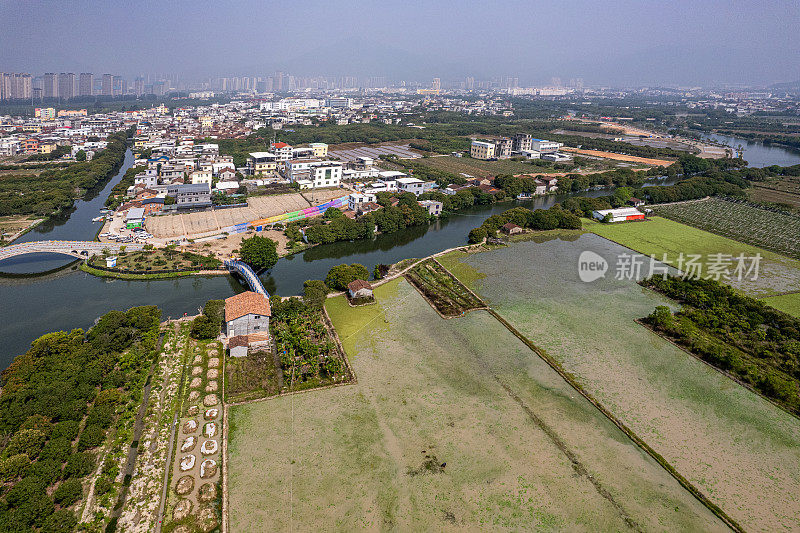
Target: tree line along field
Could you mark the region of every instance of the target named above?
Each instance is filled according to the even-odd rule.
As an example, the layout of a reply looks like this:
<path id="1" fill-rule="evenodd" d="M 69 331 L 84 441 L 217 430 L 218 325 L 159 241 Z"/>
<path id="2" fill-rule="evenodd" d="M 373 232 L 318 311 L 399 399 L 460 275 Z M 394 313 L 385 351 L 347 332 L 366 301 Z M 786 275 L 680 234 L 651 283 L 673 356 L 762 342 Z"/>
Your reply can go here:
<path id="1" fill-rule="evenodd" d="M 229 407 L 229 522 L 231 531 L 339 529 L 343 530 L 511 530 L 534 529 L 582 531 L 611 530 L 723 530 L 725 526 L 617 428 L 489 313 L 478 311 L 446 321 L 402 277 L 375 288 L 376 305 L 351 308 L 342 296 L 329 299 L 325 305 L 359 380 L 351 385 Z"/>
<path id="2" fill-rule="evenodd" d="M 472 272 L 466 284 L 498 313 L 538 346 L 547 351 L 578 383 L 747 531 L 794 530 L 800 528 L 800 504 L 796 496 L 800 488 L 800 423 L 796 418 L 635 322 L 661 305 L 676 305 L 658 294 L 641 288 L 634 280 L 615 280 L 613 268 L 615 258 L 632 251 L 595 235 L 586 234 L 574 241 L 554 240 L 542 243 L 524 242 L 481 253 L 466 254 L 454 253 L 438 259 L 450 272 Z M 599 254 L 613 266 L 607 276 L 586 284 L 577 275 L 578 256 L 587 249 Z M 646 226 L 632 223 L 621 226 Z"/>
<path id="3" fill-rule="evenodd" d="M 653 210 L 660 215 L 707 231 L 795 258 L 800 260 L 800 217 L 793 215 L 757 207 L 740 201 L 733 201 L 716 198 L 703 200 L 653 206 Z"/>

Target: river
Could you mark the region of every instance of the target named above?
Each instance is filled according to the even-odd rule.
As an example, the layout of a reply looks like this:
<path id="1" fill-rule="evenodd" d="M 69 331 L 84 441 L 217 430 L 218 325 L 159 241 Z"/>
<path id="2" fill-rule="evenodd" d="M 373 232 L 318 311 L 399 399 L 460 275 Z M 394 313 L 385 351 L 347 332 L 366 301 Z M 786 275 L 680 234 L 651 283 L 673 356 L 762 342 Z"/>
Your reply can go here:
<path id="1" fill-rule="evenodd" d="M 33 254 L 2 262 L 0 271 L 19 277 L 0 276 L 0 369 L 8 366 L 15 356 L 26 351 L 31 341 L 48 332 L 90 327 L 98 317 L 110 310 L 142 305 L 157 305 L 162 309 L 164 317 L 176 317 L 187 313 L 194 314 L 207 300 L 225 298 L 246 289 L 232 276 L 198 276 L 168 280 L 132 281 L 98 278 L 79 271 L 69 258 L 51 254 Z M 270 294 L 290 295 L 301 294 L 304 280 L 323 279 L 332 266 L 343 263 L 359 262 L 371 269 L 378 263 L 390 264 L 409 257 L 423 257 L 444 249 L 465 244 L 468 232 L 490 216 L 518 205 L 536 209 L 549 207 L 568 195 L 554 195 L 527 201 L 472 208 L 426 227 L 414 227 L 370 240 L 317 246 L 302 253 L 280 259 L 272 270 L 261 277 Z M 129 150 L 118 174 L 76 202 L 70 213 L 40 226 L 22 237 L 18 242 L 49 239 L 92 240 L 99 228 L 99 224 L 90 220 L 98 215 L 111 189 L 134 162 Z M 592 196 L 609 194 L 607 190 L 581 193 Z"/>
<path id="2" fill-rule="evenodd" d="M 774 145 L 764 145 L 763 143 L 745 139 L 717 134 L 704 134 L 703 137 L 709 140 L 719 143 L 727 145 L 735 149 L 740 145 L 744 148 L 743 158 L 747 161 L 749 166 L 762 168 L 770 165 L 789 166 L 800 164 L 800 151 Z"/>

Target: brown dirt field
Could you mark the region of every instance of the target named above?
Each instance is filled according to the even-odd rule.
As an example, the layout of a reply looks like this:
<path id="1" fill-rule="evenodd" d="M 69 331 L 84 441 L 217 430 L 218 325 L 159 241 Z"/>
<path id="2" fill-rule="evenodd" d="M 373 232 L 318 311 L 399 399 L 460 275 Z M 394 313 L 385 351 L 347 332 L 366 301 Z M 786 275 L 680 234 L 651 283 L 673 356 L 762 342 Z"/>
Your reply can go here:
<path id="1" fill-rule="evenodd" d="M 561 150 L 563 151 L 592 156 L 616 160 L 646 164 L 656 166 L 670 166 L 675 161 L 639 157 L 626 155 L 603 151 L 578 149 L 569 147 L 562 147 Z"/>
<path id="2" fill-rule="evenodd" d="M 780 203 L 792 205 L 795 209 L 795 210 L 800 209 L 800 194 L 777 190 L 765 187 L 755 186 L 748 190 L 748 198 L 754 201 L 761 202 Z"/>
<path id="3" fill-rule="evenodd" d="M 147 218 L 146 228 L 157 238 L 172 238 L 182 236 L 197 238 L 221 233 L 223 228 L 237 224 L 277 215 L 306 208 L 347 194 L 348 190 L 338 189 L 326 189 L 309 192 L 248 198 L 248 207 L 221 209 L 200 212 L 154 216 Z"/>
<path id="4" fill-rule="evenodd" d="M 241 243 L 242 239 L 251 237 L 256 234 L 253 230 L 245 233 L 229 235 L 223 238 L 191 243 L 182 247 L 182 249 L 203 254 L 213 253 L 217 257 L 221 259 L 229 257 L 233 255 L 233 251 L 238 249 Z M 286 256 L 289 252 L 286 247 L 288 239 L 282 231 L 271 230 L 256 233 L 260 236 L 269 238 L 278 243 L 277 249 L 279 256 Z"/>

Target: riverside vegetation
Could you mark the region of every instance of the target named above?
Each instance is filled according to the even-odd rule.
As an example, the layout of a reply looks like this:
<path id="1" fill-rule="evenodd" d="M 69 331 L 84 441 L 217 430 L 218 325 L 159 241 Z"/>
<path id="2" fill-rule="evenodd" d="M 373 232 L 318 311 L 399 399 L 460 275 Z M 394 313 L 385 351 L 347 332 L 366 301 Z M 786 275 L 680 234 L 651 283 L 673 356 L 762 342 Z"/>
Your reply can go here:
<path id="1" fill-rule="evenodd" d="M 80 329 L 46 334 L 35 341 L 26 353 L 17 357 L 8 369 L 2 373 L 2 392 L 0 396 L 0 428 L 2 447 L 0 454 L 0 482 L 3 488 L 0 503 L 0 531 L 70 531 L 79 524 L 76 515 L 88 493 L 92 493 L 109 512 L 122 483 L 118 460 L 130 444 L 134 417 L 148 369 L 154 358 L 161 312 L 154 305 L 107 313 L 87 333 Z M 102 527 L 108 516 L 100 512 L 89 527 Z M 87 477 L 99 469 L 99 477 Z"/>

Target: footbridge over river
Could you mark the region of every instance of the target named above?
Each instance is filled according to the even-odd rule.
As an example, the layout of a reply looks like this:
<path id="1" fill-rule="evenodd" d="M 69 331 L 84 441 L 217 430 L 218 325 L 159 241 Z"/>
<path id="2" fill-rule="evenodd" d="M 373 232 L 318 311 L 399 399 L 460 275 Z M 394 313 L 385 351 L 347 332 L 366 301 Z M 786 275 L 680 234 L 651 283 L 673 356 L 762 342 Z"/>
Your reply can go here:
<path id="1" fill-rule="evenodd" d="M 233 259 L 228 259 L 223 262 L 230 272 L 236 272 L 242 276 L 252 291 L 257 293 L 262 294 L 268 298 L 270 296 L 264 287 L 260 279 L 250 266 L 241 261 Z"/>
<path id="2" fill-rule="evenodd" d="M 66 255 L 82 259 L 102 253 L 106 250 L 113 254 L 118 253 L 123 249 L 130 251 L 137 251 L 143 249 L 144 245 L 139 243 L 103 243 L 95 241 L 71 241 L 43 240 L 14 244 L 0 248 L 0 261 L 18 256 L 35 253 L 52 253 Z"/>

